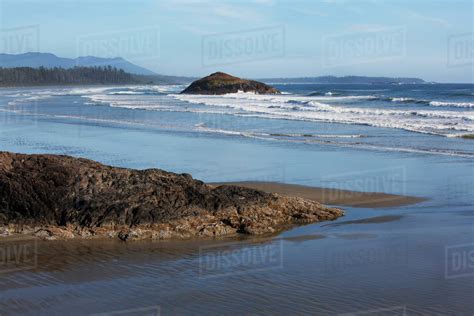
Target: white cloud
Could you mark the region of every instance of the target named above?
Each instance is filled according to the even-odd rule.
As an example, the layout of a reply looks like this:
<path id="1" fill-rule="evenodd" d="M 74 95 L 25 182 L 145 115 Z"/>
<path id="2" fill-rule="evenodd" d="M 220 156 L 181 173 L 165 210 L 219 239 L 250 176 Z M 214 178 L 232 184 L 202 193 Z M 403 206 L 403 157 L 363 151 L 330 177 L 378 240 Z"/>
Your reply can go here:
<path id="1" fill-rule="evenodd" d="M 222 23 L 228 23 L 230 19 L 241 21 L 253 22 L 257 23 L 266 19 L 269 11 L 258 10 L 273 4 L 273 0 L 259 0 L 235 2 L 229 3 L 231 2 L 212 0 L 169 0 L 160 2 L 157 4 L 162 8 L 175 13 L 181 13 L 186 15 L 190 15 L 194 18 L 198 19 L 202 22 L 207 22 L 211 21 L 211 24 L 216 24 L 215 18 L 222 19 Z M 249 4 L 257 4 L 253 6 Z"/>
<path id="2" fill-rule="evenodd" d="M 423 21 L 431 23 L 440 25 L 444 27 L 448 28 L 452 26 L 449 22 L 444 19 L 429 16 L 421 14 L 415 11 L 410 10 L 408 11 L 407 12 L 407 16 L 414 19 Z"/>
<path id="3" fill-rule="evenodd" d="M 309 16 L 316 16 L 323 17 L 328 16 L 328 14 L 318 10 L 308 9 L 307 8 L 303 9 L 298 7 L 294 7 L 292 6 L 288 9 L 296 13 Z"/>
<path id="4" fill-rule="evenodd" d="M 354 24 L 349 27 L 349 31 L 352 32 L 375 32 L 387 30 L 385 29 L 389 28 L 389 26 L 377 24 Z"/>

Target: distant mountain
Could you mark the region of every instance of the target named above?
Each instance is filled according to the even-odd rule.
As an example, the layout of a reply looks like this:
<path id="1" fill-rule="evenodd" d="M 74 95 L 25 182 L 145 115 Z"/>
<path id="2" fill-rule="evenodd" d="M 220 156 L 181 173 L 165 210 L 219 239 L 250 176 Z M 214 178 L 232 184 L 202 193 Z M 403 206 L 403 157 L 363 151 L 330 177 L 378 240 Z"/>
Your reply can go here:
<path id="1" fill-rule="evenodd" d="M 356 76 L 346 76 L 342 77 L 330 76 L 320 76 L 318 77 L 310 77 L 288 78 L 270 78 L 260 79 L 261 81 L 275 83 L 311 83 L 334 84 L 422 84 L 427 82 L 422 79 L 416 78 L 402 78 L 380 77 Z"/>
<path id="2" fill-rule="evenodd" d="M 90 56 L 80 57 L 74 59 L 68 58 L 62 58 L 50 53 L 44 53 L 31 52 L 27 53 L 14 55 L 12 54 L 0 54 L 0 67 L 6 68 L 25 67 L 38 68 L 42 66 L 48 68 L 58 67 L 67 69 L 77 66 L 83 67 L 106 66 L 117 67 L 115 68 L 122 69 L 128 73 L 140 75 L 156 75 L 156 73 L 127 61 L 121 57 L 111 58 L 103 58 Z"/>

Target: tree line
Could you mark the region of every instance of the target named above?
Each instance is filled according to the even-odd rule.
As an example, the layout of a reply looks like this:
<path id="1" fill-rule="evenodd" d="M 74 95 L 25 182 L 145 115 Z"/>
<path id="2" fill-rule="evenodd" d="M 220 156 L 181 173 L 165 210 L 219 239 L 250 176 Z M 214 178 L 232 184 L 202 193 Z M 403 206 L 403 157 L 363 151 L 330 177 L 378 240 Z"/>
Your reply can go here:
<path id="1" fill-rule="evenodd" d="M 19 86 L 42 85 L 60 85 L 103 84 L 126 84 L 137 83 L 140 81 L 135 79 L 133 75 L 115 67 L 109 66 L 96 66 L 92 67 L 76 67 L 67 69 L 58 67 L 50 68 L 41 67 L 37 68 L 26 67 L 6 68 L 0 68 L 0 86 Z"/>

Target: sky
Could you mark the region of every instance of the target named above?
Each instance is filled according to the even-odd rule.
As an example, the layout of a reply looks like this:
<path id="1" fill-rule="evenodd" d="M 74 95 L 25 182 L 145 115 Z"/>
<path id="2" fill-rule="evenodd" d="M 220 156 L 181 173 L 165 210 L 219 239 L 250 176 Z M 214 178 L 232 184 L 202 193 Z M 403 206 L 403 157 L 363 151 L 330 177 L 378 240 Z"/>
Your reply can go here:
<path id="1" fill-rule="evenodd" d="M 417 77 L 436 82 L 474 82 L 473 68 L 474 56 L 474 1 L 470 0 L 285 0 L 241 0 L 237 1 L 217 0 L 41 0 L 0 0 L 0 52 L 17 53 L 32 51 L 46 52 L 69 58 L 86 55 L 102 57 L 121 57 L 160 74 L 192 76 L 203 76 L 218 70 L 248 78 L 291 77 L 362 75 L 370 76 Z"/>

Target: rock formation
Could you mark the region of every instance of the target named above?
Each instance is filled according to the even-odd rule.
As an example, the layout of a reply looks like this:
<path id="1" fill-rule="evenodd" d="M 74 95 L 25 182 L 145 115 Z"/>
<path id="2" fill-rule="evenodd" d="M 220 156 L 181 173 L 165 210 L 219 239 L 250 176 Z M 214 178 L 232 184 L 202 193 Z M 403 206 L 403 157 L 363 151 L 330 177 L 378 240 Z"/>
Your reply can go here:
<path id="1" fill-rule="evenodd" d="M 263 83 L 257 81 L 241 79 L 221 72 L 217 72 L 208 76 L 193 82 L 193 83 L 180 93 L 187 94 L 220 95 L 230 93 L 236 93 L 240 91 L 247 92 L 253 92 L 259 94 L 278 94 L 281 92 L 276 89 Z"/>
<path id="2" fill-rule="evenodd" d="M 203 237 L 243 234 L 262 234 L 274 232 L 288 225 L 336 219 L 344 213 L 338 209 L 325 207 L 317 202 L 298 198 L 285 197 L 252 189 L 229 185 L 215 186 L 208 185 L 185 174 L 177 174 L 157 169 L 135 170 L 107 166 L 90 160 L 56 155 L 30 155 L 0 152 L 0 232 L 4 235 L 15 233 L 32 234 L 48 239 L 83 237 L 117 237 L 124 240 L 152 238 L 157 239 Z"/>

